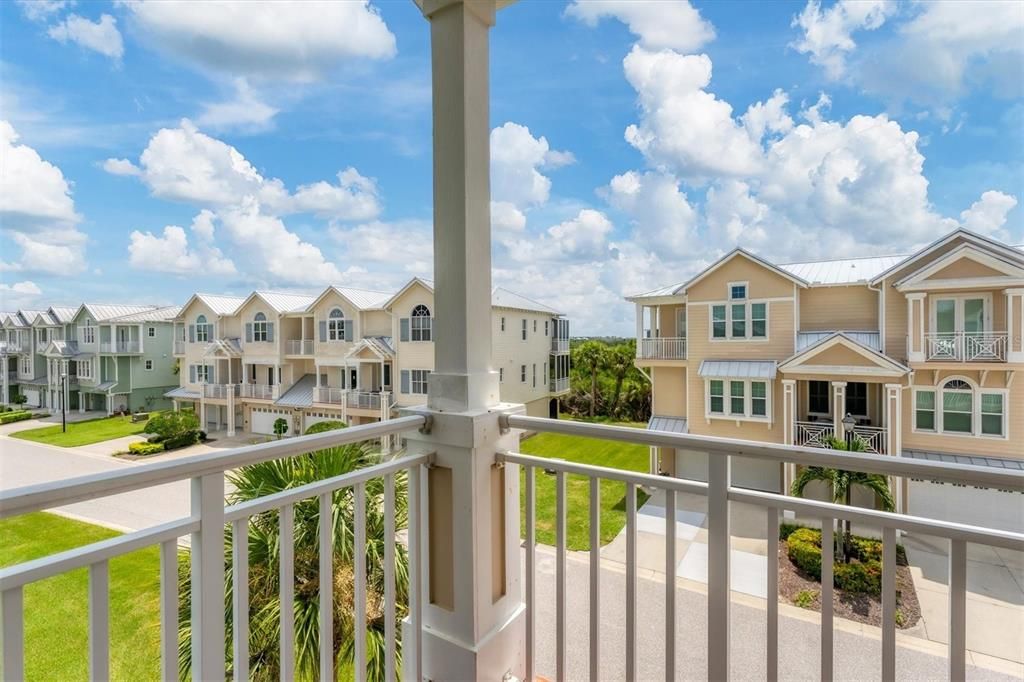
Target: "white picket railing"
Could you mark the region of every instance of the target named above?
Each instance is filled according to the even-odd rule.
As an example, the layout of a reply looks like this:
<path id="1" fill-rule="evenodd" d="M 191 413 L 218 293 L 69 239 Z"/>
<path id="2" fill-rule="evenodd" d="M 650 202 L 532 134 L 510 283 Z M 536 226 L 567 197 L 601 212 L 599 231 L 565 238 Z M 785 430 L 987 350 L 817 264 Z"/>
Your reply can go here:
<path id="1" fill-rule="evenodd" d="M 857 425 L 852 428 L 852 435 L 863 442 L 867 452 L 877 454 L 887 454 L 886 444 L 887 442 L 887 427 L 862 426 Z"/>
<path id="2" fill-rule="evenodd" d="M 100 353 L 141 353 L 141 345 L 139 341 L 105 341 L 100 343 Z"/>
<path id="3" fill-rule="evenodd" d="M 313 355 L 314 341 L 310 339 L 304 340 L 290 340 L 286 341 L 286 354 L 291 355 Z"/>
<path id="4" fill-rule="evenodd" d="M 346 393 L 347 407 L 357 409 L 379 410 L 381 408 L 382 396 L 388 396 L 388 405 L 394 404 L 391 394 L 387 392 L 378 392 L 351 390 Z"/>
<path id="5" fill-rule="evenodd" d="M 425 454 L 410 456 L 234 505 L 224 506 L 225 472 L 239 467 L 351 443 L 375 439 L 422 426 L 426 420 L 419 415 L 241 448 L 217 454 L 205 454 L 0 492 L 0 519 L 181 480 L 191 480 L 192 515 L 164 524 L 0 569 L 0 621 L 3 642 L 1 680 L 22 680 L 25 674 L 24 590 L 27 585 L 80 568 L 89 570 L 89 679 L 110 679 L 109 560 L 152 545 L 160 547 L 160 583 L 161 679 L 178 679 L 178 541 L 190 535 L 192 679 L 199 680 L 225 679 L 225 524 L 232 525 L 232 559 L 234 575 L 248 575 L 247 525 L 253 516 L 269 511 L 278 511 L 281 553 L 281 679 L 294 680 L 295 633 L 291 607 L 294 596 L 293 511 L 300 500 L 318 499 L 321 517 L 330 516 L 333 492 L 352 488 L 354 505 L 355 556 L 365 556 L 366 531 L 365 492 L 369 480 L 384 479 L 384 537 L 395 538 L 395 475 L 408 471 L 409 558 L 409 611 L 414 623 L 422 622 L 421 473 L 433 456 Z M 248 597 L 247 581 L 238 581 L 234 592 L 232 635 L 236 680 L 248 679 Z M 385 543 L 384 566 L 388 679 L 394 679 L 398 645 L 395 611 L 394 542 Z M 333 580 L 321 581 L 320 632 L 324 641 L 333 642 Z M 355 648 L 357 680 L 365 675 L 366 607 L 356 606 Z M 333 574 L 333 524 L 319 524 L 319 573 Z M 421 669 L 421 629 L 415 629 L 413 642 L 402 642 L 404 666 Z M 353 579 L 356 604 L 366 603 L 366 562 L 356 562 Z M 334 679 L 333 645 L 320 648 L 320 679 Z"/>
<path id="6" fill-rule="evenodd" d="M 320 403 L 342 405 L 345 401 L 345 396 L 349 389 L 333 387 L 326 387 L 322 386 L 314 390 L 314 401 Z"/>
<path id="7" fill-rule="evenodd" d="M 240 395 L 246 398 L 268 400 L 274 400 L 279 397 L 280 385 L 276 384 L 272 385 L 264 384 L 241 384 Z"/>
<path id="8" fill-rule="evenodd" d="M 570 342 L 568 338 L 551 337 L 551 353 L 567 353 L 569 350 Z"/>
<path id="9" fill-rule="evenodd" d="M 686 359 L 686 337 L 658 337 L 656 338 L 640 338 L 637 347 L 637 358 L 642 359 Z"/>
<path id="10" fill-rule="evenodd" d="M 229 395 L 236 396 L 240 395 L 240 384 L 203 384 L 203 394 L 205 398 L 220 399 L 227 399 Z"/>
<path id="11" fill-rule="evenodd" d="M 816 447 L 823 448 L 828 447 L 827 443 L 828 439 L 834 437 L 834 427 L 831 422 L 823 421 L 819 422 L 803 421 L 794 421 L 794 444 L 799 446 Z"/>
<path id="12" fill-rule="evenodd" d="M 185 355 L 185 341 L 180 339 L 173 340 L 173 355 Z"/>
<path id="13" fill-rule="evenodd" d="M 570 377 L 563 377 L 561 378 L 552 378 L 550 381 L 550 393 L 562 393 L 568 391 L 570 388 Z"/>
<path id="14" fill-rule="evenodd" d="M 1001 362 L 1006 360 L 1009 336 L 1004 332 L 959 332 L 955 333 L 925 333 L 926 359 L 930 361 L 990 361 Z"/>

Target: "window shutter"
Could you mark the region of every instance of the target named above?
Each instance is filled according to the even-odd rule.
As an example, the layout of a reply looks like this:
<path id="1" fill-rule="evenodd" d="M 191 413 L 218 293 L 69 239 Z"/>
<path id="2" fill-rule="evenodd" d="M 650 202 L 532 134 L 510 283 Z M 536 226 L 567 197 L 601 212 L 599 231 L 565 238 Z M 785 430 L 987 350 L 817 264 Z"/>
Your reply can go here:
<path id="1" fill-rule="evenodd" d="M 211 365 L 207 365 L 208 368 L 207 373 L 209 378 L 208 383 L 217 383 L 216 370 L 216 364 Z"/>
<path id="2" fill-rule="evenodd" d="M 400 318 L 400 341 L 405 342 L 409 342 L 409 335 L 410 323 L 409 318 Z"/>
<path id="3" fill-rule="evenodd" d="M 188 339 L 190 343 L 195 343 L 195 325 L 189 325 L 188 330 Z"/>
<path id="4" fill-rule="evenodd" d="M 353 320 L 345 320 L 343 324 L 344 328 L 344 340 L 347 342 L 351 342 L 353 339 Z"/>
<path id="5" fill-rule="evenodd" d="M 197 373 L 195 365 L 189 365 L 189 377 L 190 383 L 195 384 L 197 379 Z"/>
<path id="6" fill-rule="evenodd" d="M 253 328 L 252 323 L 245 323 L 245 339 L 246 343 L 251 343 L 253 336 Z"/>
<path id="7" fill-rule="evenodd" d="M 327 321 L 319 321 L 319 341 L 322 343 L 327 341 Z"/>
<path id="8" fill-rule="evenodd" d="M 274 323 L 267 323 L 267 342 L 274 342 Z"/>
<path id="9" fill-rule="evenodd" d="M 411 387 L 411 379 L 409 370 L 401 370 L 400 374 L 401 386 L 401 392 L 405 394 L 410 393 Z"/>

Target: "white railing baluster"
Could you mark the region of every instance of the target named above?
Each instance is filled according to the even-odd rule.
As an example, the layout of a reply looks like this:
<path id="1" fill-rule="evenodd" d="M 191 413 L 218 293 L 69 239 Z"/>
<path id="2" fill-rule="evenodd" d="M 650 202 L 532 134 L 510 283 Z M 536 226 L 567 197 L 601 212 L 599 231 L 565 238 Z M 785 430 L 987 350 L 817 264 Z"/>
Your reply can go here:
<path id="1" fill-rule="evenodd" d="M 731 540 L 728 491 L 730 480 L 730 457 L 722 454 L 708 453 L 708 603 L 708 679 L 727 680 L 730 674 L 730 544 Z"/>
<path id="2" fill-rule="evenodd" d="M 397 653 L 396 638 L 395 569 L 395 474 L 389 474 L 384 477 L 384 529 L 385 635 L 386 652 L 385 667 L 385 680 L 391 682 L 396 679 L 396 657 Z"/>
<path id="3" fill-rule="evenodd" d="M 949 567 L 949 676 L 951 681 L 960 682 L 966 678 L 966 603 L 967 581 L 967 545 L 964 540 L 950 540 Z"/>
<path id="4" fill-rule="evenodd" d="M 319 508 L 318 516 L 319 520 L 318 536 L 319 554 L 319 602 L 318 606 L 319 616 L 319 663 L 321 680 L 334 680 L 333 617 L 333 554 L 334 550 L 333 541 L 334 534 L 332 492 L 320 494 L 318 502 Z"/>
<path id="5" fill-rule="evenodd" d="M 233 623 L 232 627 L 233 655 L 233 679 L 237 682 L 243 682 L 249 679 L 249 604 L 248 549 L 248 518 L 232 521 L 232 567 L 233 583 L 232 600 Z"/>
<path id="6" fill-rule="evenodd" d="M 525 512 L 526 573 L 525 578 L 526 620 L 526 659 L 525 663 L 527 680 L 534 680 L 535 612 L 535 567 L 536 563 L 535 520 L 535 468 L 531 466 L 524 466 Z"/>
<path id="7" fill-rule="evenodd" d="M 177 540 L 171 539 L 160 544 L 160 608 L 161 630 L 161 677 L 165 680 L 175 680 L 178 676 L 178 607 Z"/>
<path id="8" fill-rule="evenodd" d="M 882 579 L 881 585 L 882 595 L 882 679 L 890 680 L 895 679 L 896 592 L 896 532 L 894 528 L 883 528 Z"/>
<path id="9" fill-rule="evenodd" d="M 779 624 L 778 609 L 779 539 L 779 509 L 769 508 L 766 510 L 767 566 L 767 578 L 766 595 L 767 603 L 766 626 L 766 681 L 773 682 L 779 679 L 778 672 L 778 634 Z"/>
<path id="10" fill-rule="evenodd" d="M 589 637 L 589 676 L 591 680 L 596 682 L 600 677 L 600 571 L 601 567 L 600 554 L 601 525 L 600 506 L 600 479 L 592 476 L 589 480 L 590 489 L 589 510 L 590 536 L 590 550 Z"/>
<path id="11" fill-rule="evenodd" d="M 282 506 L 279 513 L 280 563 L 279 574 L 280 624 L 280 677 L 282 681 L 288 682 L 294 679 L 294 530 L 294 508 L 291 504 Z"/>
<path id="12" fill-rule="evenodd" d="M 665 614 L 665 679 L 669 682 L 674 682 L 676 676 L 675 671 L 675 658 L 676 582 L 675 578 L 676 570 L 676 496 L 675 491 L 665 490 L 665 507 L 666 559 L 665 567 L 666 575 Z"/>
<path id="13" fill-rule="evenodd" d="M 637 541 L 636 498 L 636 487 L 634 483 L 627 482 L 625 487 L 626 505 L 626 537 L 627 541 L 626 558 L 626 665 L 625 673 L 628 680 L 637 680 L 636 633 L 636 619 L 637 565 L 636 549 Z"/>
<path id="14" fill-rule="evenodd" d="M 367 625 L 366 612 L 366 515 L 365 484 L 359 483 L 354 488 L 353 504 L 354 528 L 354 542 L 353 559 L 355 564 L 354 577 L 354 608 L 355 614 L 354 651 L 355 681 L 362 682 L 366 677 L 366 629 Z"/>
<path id="15" fill-rule="evenodd" d="M 564 472 L 557 472 L 556 477 L 556 593 L 556 678 L 559 682 L 563 682 L 567 679 L 566 660 L 566 622 L 567 616 L 566 561 L 566 480 Z"/>
<path id="16" fill-rule="evenodd" d="M 109 649 L 109 564 L 106 560 L 89 565 L 89 594 L 88 598 L 89 620 L 89 668 L 91 680 L 110 680 Z"/>
<path id="17" fill-rule="evenodd" d="M 23 605 L 23 588 L 19 586 L 3 591 L 0 595 L 0 610 L 3 614 L 0 618 L 0 639 L 2 643 L 3 665 L 0 676 L 3 680 L 24 680 L 24 628 Z"/>
<path id="18" fill-rule="evenodd" d="M 191 509 L 193 517 L 198 518 L 200 525 L 199 531 L 191 535 L 191 613 L 192 627 L 191 636 L 192 678 L 196 681 L 223 677 L 225 669 L 225 631 L 224 608 L 225 572 L 224 555 L 224 472 L 221 472 L 191 478 Z"/>
<path id="19" fill-rule="evenodd" d="M 821 547 L 822 551 L 821 568 L 821 635 L 820 679 L 824 681 L 832 680 L 833 674 L 834 638 L 833 629 L 833 576 L 834 554 L 834 522 L 832 518 L 825 517 L 821 519 L 822 527 Z"/>
<path id="20" fill-rule="evenodd" d="M 409 613 L 413 642 L 403 642 L 403 666 L 410 670 L 410 677 L 417 682 L 423 679 L 422 660 L 423 648 L 422 641 L 422 613 L 424 572 L 422 568 L 423 557 L 422 548 L 422 503 L 421 476 L 422 466 L 414 465 L 409 472 L 408 500 L 409 522 L 410 591 L 409 602 Z M 412 661 L 408 656 L 412 648 Z"/>

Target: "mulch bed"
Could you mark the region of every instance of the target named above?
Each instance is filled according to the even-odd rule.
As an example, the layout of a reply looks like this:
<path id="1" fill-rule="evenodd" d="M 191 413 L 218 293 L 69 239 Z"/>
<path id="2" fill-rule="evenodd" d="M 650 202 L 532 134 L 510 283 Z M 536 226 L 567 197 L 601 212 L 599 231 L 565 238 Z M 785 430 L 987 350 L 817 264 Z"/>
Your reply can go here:
<path id="1" fill-rule="evenodd" d="M 819 612 L 821 608 L 821 583 L 797 568 L 788 558 L 786 541 L 779 540 L 779 592 L 781 601 Z M 882 620 L 881 598 L 861 593 L 849 593 L 838 588 L 833 588 L 833 611 L 835 616 L 880 627 Z M 912 628 L 921 618 L 921 611 L 909 567 L 898 562 L 896 574 L 897 612 L 902 615 L 902 620 L 897 616 L 897 629 Z M 798 595 L 805 591 L 814 596 L 810 603 L 798 603 Z"/>

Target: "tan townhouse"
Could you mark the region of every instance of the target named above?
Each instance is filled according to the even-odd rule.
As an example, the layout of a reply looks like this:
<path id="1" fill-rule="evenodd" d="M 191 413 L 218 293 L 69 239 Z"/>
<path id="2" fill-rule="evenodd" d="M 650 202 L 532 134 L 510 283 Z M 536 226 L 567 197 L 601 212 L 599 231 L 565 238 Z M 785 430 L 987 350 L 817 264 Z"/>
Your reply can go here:
<path id="1" fill-rule="evenodd" d="M 358 424 L 388 419 L 400 408 L 425 402 L 428 378 L 434 367 L 434 310 L 432 283 L 415 277 L 397 292 L 379 292 L 332 285 L 316 296 L 257 291 L 244 298 L 195 294 L 182 308 L 176 320 L 174 352 L 179 361 L 180 386 L 166 393 L 177 405 L 191 404 L 200 412 L 205 429 L 272 434 L 277 420 L 284 418 L 291 436 L 322 420 L 338 420 Z M 493 292 L 492 321 L 495 329 L 492 360 L 499 377 L 502 400 L 525 403 L 530 415 L 557 416 L 557 397 L 569 391 L 568 320 L 559 312 L 500 287 Z"/>
<path id="2" fill-rule="evenodd" d="M 737 248 L 688 281 L 628 298 L 637 308 L 637 366 L 649 376 L 653 389 L 653 427 L 698 434 L 826 448 L 831 438 L 862 440 L 869 452 L 1005 468 L 1024 469 L 1024 384 L 1014 376 L 1024 370 L 1024 250 L 960 229 L 909 255 L 776 264 Z M 1024 498 L 1022 494 L 914 480 L 893 481 L 902 512 L 1006 528 L 1024 528 Z M 733 464 L 733 484 L 777 492 L 787 490 L 796 472 L 790 467 L 736 457 Z M 652 470 L 687 478 L 706 479 L 706 456 L 700 453 L 666 449 L 652 451 Z"/>

